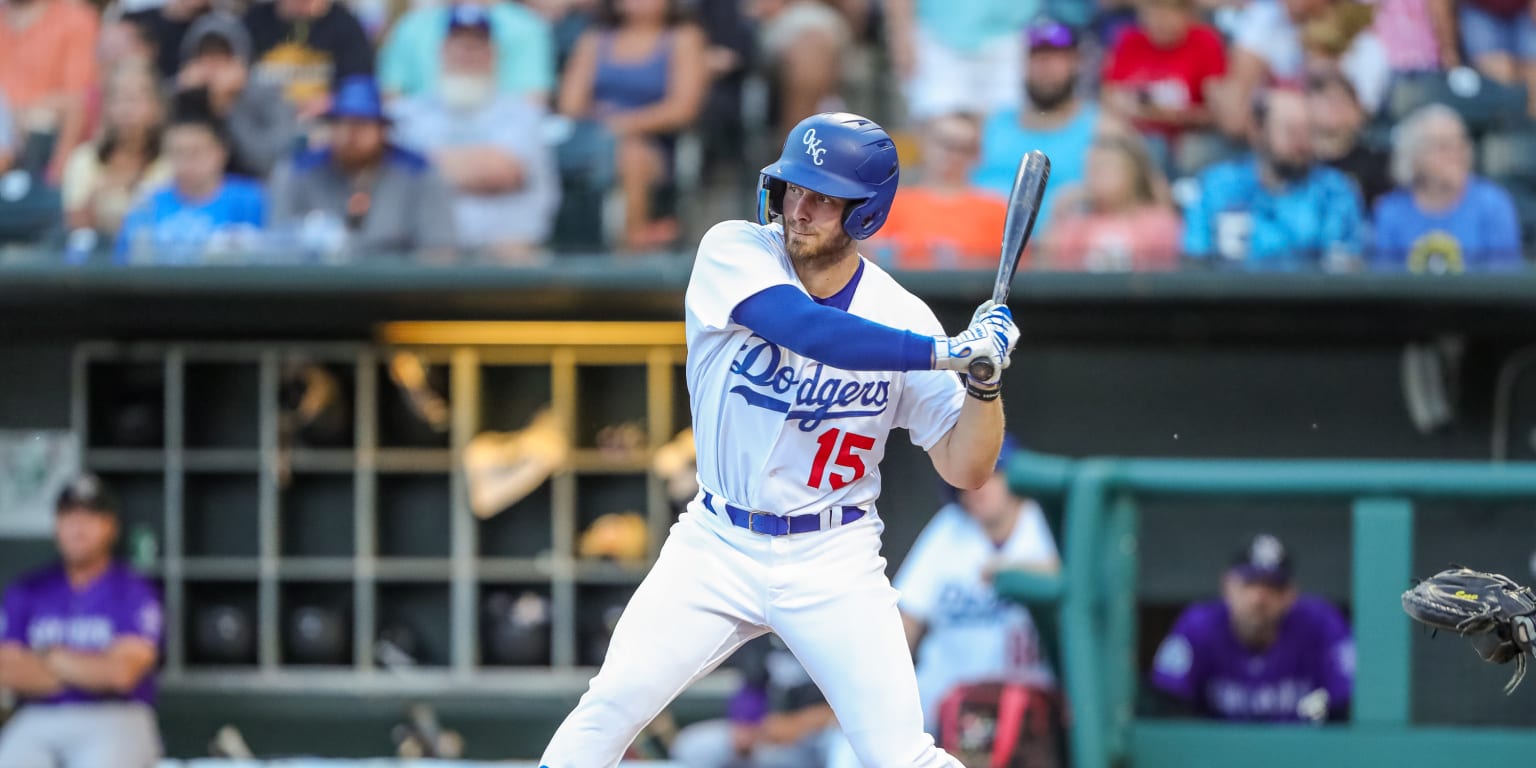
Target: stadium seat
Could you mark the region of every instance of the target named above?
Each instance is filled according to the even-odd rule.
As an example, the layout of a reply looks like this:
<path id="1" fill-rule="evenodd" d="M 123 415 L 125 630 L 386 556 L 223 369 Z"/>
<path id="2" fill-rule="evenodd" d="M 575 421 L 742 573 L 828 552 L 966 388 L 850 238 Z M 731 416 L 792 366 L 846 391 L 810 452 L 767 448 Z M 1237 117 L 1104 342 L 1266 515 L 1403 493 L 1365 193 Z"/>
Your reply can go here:
<path id="1" fill-rule="evenodd" d="M 1480 135 L 1489 130 L 1516 125 L 1526 120 L 1526 89 L 1522 86 L 1501 84 L 1488 79 L 1479 77 L 1467 70 L 1455 75 L 1439 73 L 1403 76 L 1394 82 L 1389 92 L 1386 105 L 1387 116 L 1394 122 L 1400 121 L 1417 109 L 1430 103 L 1443 103 L 1455 109 L 1463 116 L 1473 134 Z"/>
<path id="2" fill-rule="evenodd" d="M 1202 170 L 1210 165 L 1230 159 L 1246 152 L 1246 147 L 1216 132 L 1188 131 L 1179 136 L 1173 167 L 1173 177 L 1196 176 Z"/>
<path id="3" fill-rule="evenodd" d="M 1516 180 L 1531 184 L 1536 183 L 1536 135 L 1529 131 L 1505 131 L 1486 135 L 1479 142 L 1478 167 L 1483 175 L 1503 183 Z"/>

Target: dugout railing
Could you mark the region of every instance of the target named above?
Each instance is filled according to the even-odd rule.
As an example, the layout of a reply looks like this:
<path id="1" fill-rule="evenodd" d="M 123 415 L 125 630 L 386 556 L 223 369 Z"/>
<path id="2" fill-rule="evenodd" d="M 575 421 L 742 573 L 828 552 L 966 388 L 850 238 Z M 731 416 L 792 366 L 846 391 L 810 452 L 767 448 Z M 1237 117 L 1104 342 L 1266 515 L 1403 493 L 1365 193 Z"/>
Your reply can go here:
<path id="1" fill-rule="evenodd" d="M 1021 494 L 1059 500 L 1063 563 L 1059 578 L 1012 572 L 999 574 L 996 584 L 1003 596 L 1023 602 L 1044 618 L 1042 631 L 1052 636 L 1071 713 L 1068 743 L 1074 768 L 1227 768 L 1456 765 L 1471 761 L 1524 765 L 1536 758 L 1536 728 L 1415 725 L 1411 719 L 1412 672 L 1410 655 L 1413 626 L 1401 608 L 1400 594 L 1412 581 L 1415 502 L 1430 500 L 1494 502 L 1536 500 L 1536 463 L 1303 460 L 1069 459 L 1024 453 L 1009 468 L 1010 485 Z M 1135 704 L 1143 673 L 1136 661 L 1139 503 L 1154 498 L 1348 500 L 1352 531 L 1350 593 L 1357 662 L 1355 690 L 1349 722 L 1316 727 L 1243 725 L 1198 721 L 1137 718 Z"/>

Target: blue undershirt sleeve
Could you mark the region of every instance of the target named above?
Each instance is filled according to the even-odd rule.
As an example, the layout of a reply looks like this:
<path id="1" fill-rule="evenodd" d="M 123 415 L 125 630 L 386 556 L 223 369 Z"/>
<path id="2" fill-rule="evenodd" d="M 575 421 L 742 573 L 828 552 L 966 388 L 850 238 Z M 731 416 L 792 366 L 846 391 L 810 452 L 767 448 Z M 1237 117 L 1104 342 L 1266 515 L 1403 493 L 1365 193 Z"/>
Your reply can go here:
<path id="1" fill-rule="evenodd" d="M 834 368 L 851 371 L 911 371 L 932 369 L 934 341 L 931 337 L 882 325 L 835 308 L 821 305 L 792 286 L 782 284 L 767 288 L 741 301 L 732 312 L 732 319 L 768 341 Z"/>

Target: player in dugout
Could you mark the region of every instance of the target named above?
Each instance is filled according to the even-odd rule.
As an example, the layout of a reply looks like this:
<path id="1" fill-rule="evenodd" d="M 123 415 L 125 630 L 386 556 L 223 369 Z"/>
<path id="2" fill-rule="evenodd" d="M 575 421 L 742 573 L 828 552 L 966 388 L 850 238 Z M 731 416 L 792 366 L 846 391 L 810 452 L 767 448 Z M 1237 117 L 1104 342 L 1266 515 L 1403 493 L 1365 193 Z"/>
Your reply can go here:
<path id="1" fill-rule="evenodd" d="M 113 558 L 112 549 L 119 533 L 118 503 L 99 477 L 85 473 L 66 486 L 57 500 L 55 530 L 59 562 L 19 578 L 5 593 L 0 621 L 0 687 L 16 694 L 22 706 L 0 732 L 0 766 L 10 768 L 153 768 L 163 749 L 153 708 L 156 686 L 153 677 L 162 631 L 162 609 L 157 593 L 147 581 Z"/>
<path id="2" fill-rule="evenodd" d="M 1346 718 L 1354 678 L 1355 650 L 1349 626 L 1338 610 L 1322 598 L 1301 595 L 1293 582 L 1292 560 L 1281 540 L 1271 534 L 1258 534 L 1236 555 L 1222 579 L 1222 599 L 1192 605 L 1183 612 L 1155 654 L 1151 691 L 1165 713 L 1246 722 L 1316 722 Z"/>

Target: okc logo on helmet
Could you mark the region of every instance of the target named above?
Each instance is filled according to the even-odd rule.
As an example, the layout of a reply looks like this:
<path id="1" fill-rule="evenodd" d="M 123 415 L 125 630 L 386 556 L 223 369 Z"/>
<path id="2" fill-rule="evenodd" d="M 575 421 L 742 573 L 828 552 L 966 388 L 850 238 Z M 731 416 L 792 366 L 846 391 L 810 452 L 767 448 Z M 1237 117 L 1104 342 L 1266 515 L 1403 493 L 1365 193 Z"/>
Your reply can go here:
<path id="1" fill-rule="evenodd" d="M 826 149 L 821 146 L 823 142 L 817 137 L 815 128 L 809 128 L 803 136 L 802 142 L 806 147 L 805 153 L 810 156 L 814 164 L 818 166 L 823 165 L 823 159 Z"/>

